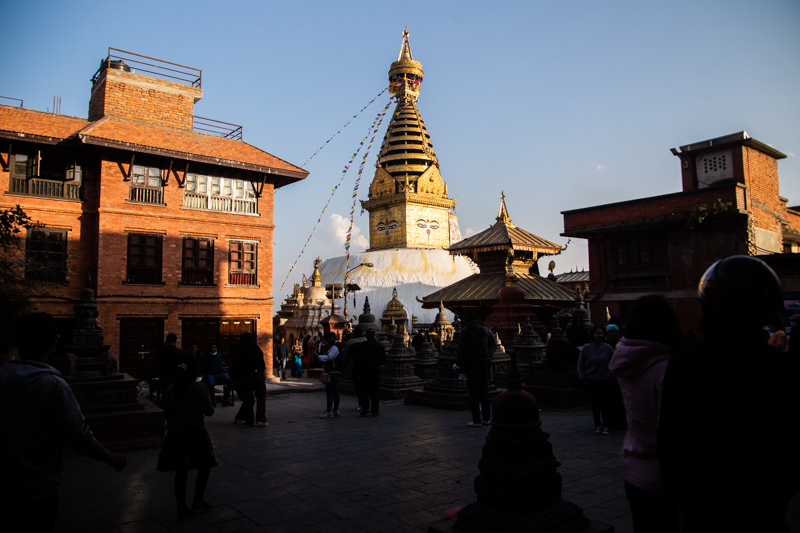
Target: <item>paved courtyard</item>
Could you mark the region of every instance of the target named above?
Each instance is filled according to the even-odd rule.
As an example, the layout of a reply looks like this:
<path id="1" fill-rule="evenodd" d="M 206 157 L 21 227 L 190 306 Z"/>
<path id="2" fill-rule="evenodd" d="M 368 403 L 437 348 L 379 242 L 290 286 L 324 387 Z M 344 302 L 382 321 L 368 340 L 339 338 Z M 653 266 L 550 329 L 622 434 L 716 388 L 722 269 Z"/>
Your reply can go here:
<path id="1" fill-rule="evenodd" d="M 210 511 L 176 523 L 172 474 L 156 472 L 158 449 L 128 453 L 128 468 L 121 473 L 82 457 L 66 458 L 57 531 L 161 532 L 166 531 L 218 532 L 258 531 L 281 532 L 419 532 L 443 518 L 445 511 L 474 501 L 473 483 L 488 428 L 468 428 L 469 414 L 404 405 L 401 401 L 382 404 L 380 417 L 359 418 L 353 396 L 342 396 L 342 418 L 317 419 L 324 409 L 325 395 L 317 391 L 303 394 L 273 394 L 267 398 L 268 428 L 249 428 L 232 424 L 235 408 L 219 408 L 206 424 L 215 446 L 218 468 L 213 468 L 205 499 L 216 506 Z M 624 434 L 594 435 L 590 410 L 567 413 L 542 411 L 543 429 L 550 434 L 555 455 L 562 465 L 563 497 L 581 506 L 589 518 L 614 525 L 619 533 L 632 531 L 620 470 L 619 452 Z M 189 499 L 191 498 L 194 474 L 190 473 Z"/>

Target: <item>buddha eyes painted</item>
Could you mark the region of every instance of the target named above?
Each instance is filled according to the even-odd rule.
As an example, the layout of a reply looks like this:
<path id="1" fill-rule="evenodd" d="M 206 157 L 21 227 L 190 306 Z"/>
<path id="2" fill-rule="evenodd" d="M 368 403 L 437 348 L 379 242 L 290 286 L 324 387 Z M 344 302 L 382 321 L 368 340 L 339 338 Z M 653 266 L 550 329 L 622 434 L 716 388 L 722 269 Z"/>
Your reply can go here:
<path id="1" fill-rule="evenodd" d="M 436 221 L 432 221 L 429 226 L 431 228 L 429 229 L 436 230 L 440 228 L 440 227 L 439 223 Z"/>
<path id="2" fill-rule="evenodd" d="M 382 232 L 386 230 L 386 226 L 385 223 L 381 222 L 379 222 L 376 227 L 376 230 L 380 232 Z"/>
<path id="3" fill-rule="evenodd" d="M 422 229 L 426 229 L 427 227 L 427 222 L 424 220 L 421 219 L 417 221 L 417 226 Z"/>
<path id="4" fill-rule="evenodd" d="M 387 227 L 387 229 L 391 231 L 392 230 L 396 229 L 398 227 L 398 223 L 396 221 L 392 220 L 393 221 L 390 221 Z"/>

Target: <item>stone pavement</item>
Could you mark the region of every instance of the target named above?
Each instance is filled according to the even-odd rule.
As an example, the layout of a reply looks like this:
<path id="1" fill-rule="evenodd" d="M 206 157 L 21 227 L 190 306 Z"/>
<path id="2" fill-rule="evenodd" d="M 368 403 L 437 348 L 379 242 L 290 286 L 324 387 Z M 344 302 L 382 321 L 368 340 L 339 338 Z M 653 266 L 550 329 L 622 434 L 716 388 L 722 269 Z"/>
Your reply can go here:
<path id="1" fill-rule="evenodd" d="M 273 387 L 267 399 L 268 428 L 252 428 L 231 424 L 236 408 L 220 408 L 205 422 L 215 445 L 218 467 L 213 469 L 205 498 L 216 506 L 210 511 L 176 523 L 172 474 L 155 471 L 158 449 L 128 453 L 128 467 L 121 473 L 81 456 L 66 458 L 57 531 L 161 532 L 166 531 L 219 532 L 257 531 L 282 532 L 423 532 L 449 509 L 475 501 L 473 485 L 487 428 L 468 428 L 469 414 L 404 405 L 402 401 L 383 403 L 380 417 L 359 418 L 353 396 L 342 396 L 342 418 L 318 419 L 325 402 L 324 394 L 277 394 Z M 632 532 L 620 471 L 619 451 L 624 434 L 595 435 L 589 410 L 567 413 L 542 411 L 543 429 L 550 434 L 555 455 L 562 464 L 563 497 L 581 506 L 589 518 L 614 525 L 619 533 Z M 189 499 L 193 489 L 194 473 L 190 473 Z"/>

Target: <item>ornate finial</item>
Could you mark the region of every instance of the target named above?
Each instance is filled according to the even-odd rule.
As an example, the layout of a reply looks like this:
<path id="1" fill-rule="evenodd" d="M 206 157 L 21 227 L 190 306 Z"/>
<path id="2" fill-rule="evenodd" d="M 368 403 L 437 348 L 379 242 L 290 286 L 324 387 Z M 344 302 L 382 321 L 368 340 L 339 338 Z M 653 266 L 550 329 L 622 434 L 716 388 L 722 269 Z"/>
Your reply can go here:
<path id="1" fill-rule="evenodd" d="M 322 263 L 319 257 L 314 261 L 314 271 L 312 275 L 311 281 L 313 286 L 322 286 L 321 280 L 322 281 L 321 275 L 319 271 L 319 267 Z"/>
<path id="2" fill-rule="evenodd" d="M 397 60 L 391 65 L 389 73 L 390 90 L 400 103 L 404 104 L 411 100 L 416 100 L 419 93 L 419 87 L 423 77 L 423 73 L 421 64 L 413 59 L 413 55 L 411 51 L 408 31 L 406 27 L 403 33 L 403 38 L 399 55 Z"/>
<path id="3" fill-rule="evenodd" d="M 398 58 L 398 61 L 405 60 L 414 60 L 410 49 L 409 37 L 409 33 L 406 26 L 403 32 L 403 40 Z"/>
<path id="4" fill-rule="evenodd" d="M 392 299 L 396 300 L 398 295 L 397 296 L 397 292 L 396 288 L 393 288 L 392 297 Z"/>
<path id="5" fill-rule="evenodd" d="M 496 226 L 500 225 L 504 225 L 510 227 L 515 227 L 508 213 L 505 202 L 505 197 L 504 192 L 501 192 L 501 200 L 499 212 L 498 216 L 496 219 L 497 221 Z"/>
<path id="6" fill-rule="evenodd" d="M 365 296 L 365 302 L 363 308 L 363 314 L 370 314 L 371 310 L 371 307 L 369 303 L 368 296 Z"/>

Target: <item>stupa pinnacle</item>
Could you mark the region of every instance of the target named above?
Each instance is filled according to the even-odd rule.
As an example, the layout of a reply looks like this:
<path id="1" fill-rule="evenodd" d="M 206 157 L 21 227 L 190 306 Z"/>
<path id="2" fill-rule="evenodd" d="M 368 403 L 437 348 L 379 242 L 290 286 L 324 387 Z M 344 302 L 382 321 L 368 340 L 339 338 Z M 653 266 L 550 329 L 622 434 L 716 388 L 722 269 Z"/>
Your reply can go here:
<path id="1" fill-rule="evenodd" d="M 389 74 L 390 88 L 398 102 L 378 156 L 375 175 L 369 189 L 369 200 L 361 202 L 362 208 L 370 212 L 370 249 L 414 247 L 446 247 L 461 239 L 455 216 L 450 213 L 450 208 L 455 208 L 456 200 L 448 198 L 447 186 L 440 174 L 438 161 L 430 137 L 417 107 L 417 100 L 423 76 L 422 64 L 413 59 L 408 32 L 406 28 L 397 61 L 391 64 Z"/>

